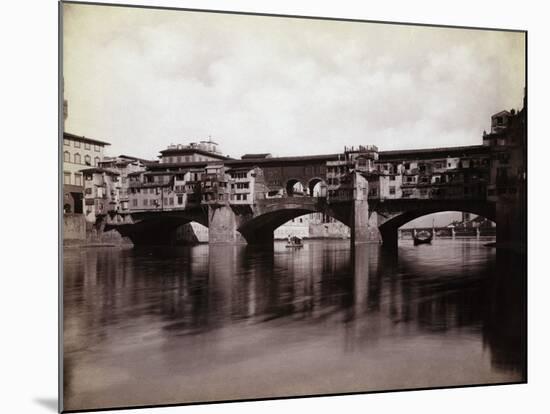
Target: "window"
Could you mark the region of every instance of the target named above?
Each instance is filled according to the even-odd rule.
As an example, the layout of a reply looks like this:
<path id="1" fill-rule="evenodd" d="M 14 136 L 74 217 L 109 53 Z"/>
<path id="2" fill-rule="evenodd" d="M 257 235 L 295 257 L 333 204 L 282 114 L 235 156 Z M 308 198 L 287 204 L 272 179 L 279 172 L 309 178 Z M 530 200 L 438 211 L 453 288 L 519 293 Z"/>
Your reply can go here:
<path id="1" fill-rule="evenodd" d="M 74 154 L 74 163 L 77 164 L 81 164 L 81 157 L 79 153 L 75 153 L 77 154 Z"/>
<path id="2" fill-rule="evenodd" d="M 78 173 L 75 173 L 75 182 L 74 184 L 78 186 L 82 186 L 82 174 Z"/>
<path id="3" fill-rule="evenodd" d="M 85 190 L 85 194 L 90 195 L 92 194 L 92 188 L 86 188 Z"/>
<path id="4" fill-rule="evenodd" d="M 174 199 L 175 198 L 171 197 L 167 200 L 169 200 L 169 205 L 173 206 L 174 204 Z"/>
<path id="5" fill-rule="evenodd" d="M 137 207 L 138 205 L 138 200 L 134 198 L 132 201 L 132 203 L 133 207 Z"/>
<path id="6" fill-rule="evenodd" d="M 182 195 L 178 195 L 177 200 L 178 204 L 181 205 L 183 204 L 183 197 Z"/>
<path id="7" fill-rule="evenodd" d="M 91 166 L 91 157 L 89 155 L 85 155 L 85 165 L 90 166 Z"/>
<path id="8" fill-rule="evenodd" d="M 91 149 L 91 145 L 89 143 L 85 143 L 84 146 L 84 147 L 86 150 L 90 150 Z"/>
<path id="9" fill-rule="evenodd" d="M 81 145 L 80 141 L 74 141 L 74 147 L 76 148 L 80 148 L 81 146 Z"/>
<path id="10" fill-rule="evenodd" d="M 64 145 L 66 146 L 70 146 L 70 140 L 66 139 L 62 140 L 64 141 Z"/>
<path id="11" fill-rule="evenodd" d="M 395 190 L 395 186 L 390 186 L 389 189 L 389 194 L 391 195 L 395 195 L 396 191 Z"/>
<path id="12" fill-rule="evenodd" d="M 94 165 L 97 166 L 99 165 L 100 159 L 99 157 L 95 157 L 94 160 Z"/>
<path id="13" fill-rule="evenodd" d="M 64 162 L 70 162 L 70 155 L 69 151 L 65 151 L 64 154 Z"/>
<path id="14" fill-rule="evenodd" d="M 395 176 L 393 175 L 390 176 L 390 181 L 395 181 Z"/>
<path id="15" fill-rule="evenodd" d="M 101 151 L 100 150 L 100 146 L 98 145 L 94 145 L 94 150 L 97 152 Z"/>
<path id="16" fill-rule="evenodd" d="M 243 200 L 247 200 L 247 194 L 243 194 Z"/>
<path id="17" fill-rule="evenodd" d="M 143 206 L 148 206 L 148 199 L 143 199 Z"/>

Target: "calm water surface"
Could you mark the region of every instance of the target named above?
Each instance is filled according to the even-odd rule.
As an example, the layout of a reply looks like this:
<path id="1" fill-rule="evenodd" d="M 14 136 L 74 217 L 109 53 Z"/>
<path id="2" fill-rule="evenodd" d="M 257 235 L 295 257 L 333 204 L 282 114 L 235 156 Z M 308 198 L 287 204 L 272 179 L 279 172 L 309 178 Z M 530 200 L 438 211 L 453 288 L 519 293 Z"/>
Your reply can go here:
<path id="1" fill-rule="evenodd" d="M 474 241 L 435 240 L 433 245 L 412 246 L 412 241 L 401 241 L 398 256 L 385 254 L 378 245 L 363 244 L 350 249 L 348 241 L 307 241 L 303 249 L 293 250 L 278 242 L 272 252 L 243 246 L 222 246 L 68 249 L 64 250 L 64 389 L 66 410 L 300 395 L 523 381 L 525 377 L 525 279 L 516 260 Z"/>

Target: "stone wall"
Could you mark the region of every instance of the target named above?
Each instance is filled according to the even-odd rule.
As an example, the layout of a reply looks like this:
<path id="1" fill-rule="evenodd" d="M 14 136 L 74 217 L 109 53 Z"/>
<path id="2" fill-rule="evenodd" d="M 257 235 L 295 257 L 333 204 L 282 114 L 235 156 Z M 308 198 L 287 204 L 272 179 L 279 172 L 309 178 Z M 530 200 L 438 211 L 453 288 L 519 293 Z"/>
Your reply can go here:
<path id="1" fill-rule="evenodd" d="M 63 214 L 63 238 L 64 242 L 83 241 L 86 239 L 86 222 L 84 216 L 81 214 Z"/>
<path id="2" fill-rule="evenodd" d="M 114 246 L 125 245 L 132 245 L 132 242 L 127 237 L 123 237 L 117 230 L 104 231 L 102 224 L 86 222 L 86 245 L 104 245 L 109 246 L 116 245 Z"/>

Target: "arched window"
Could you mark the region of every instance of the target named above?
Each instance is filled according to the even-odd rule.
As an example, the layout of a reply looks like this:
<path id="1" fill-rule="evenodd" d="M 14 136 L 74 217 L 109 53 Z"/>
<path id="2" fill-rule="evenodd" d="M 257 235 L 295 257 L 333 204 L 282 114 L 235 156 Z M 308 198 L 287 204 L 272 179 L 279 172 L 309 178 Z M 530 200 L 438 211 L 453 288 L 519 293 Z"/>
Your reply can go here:
<path id="1" fill-rule="evenodd" d="M 67 151 L 65 151 L 64 154 L 64 162 L 70 162 L 70 153 Z"/>
<path id="2" fill-rule="evenodd" d="M 86 155 L 85 158 L 85 165 L 91 166 L 91 157 L 88 155 Z"/>
<path id="3" fill-rule="evenodd" d="M 94 160 L 94 165 L 97 166 L 99 165 L 100 159 L 99 157 L 95 157 Z"/>
<path id="4" fill-rule="evenodd" d="M 81 155 L 79 153 L 75 153 L 77 154 L 74 154 L 74 163 L 77 164 L 81 164 Z"/>

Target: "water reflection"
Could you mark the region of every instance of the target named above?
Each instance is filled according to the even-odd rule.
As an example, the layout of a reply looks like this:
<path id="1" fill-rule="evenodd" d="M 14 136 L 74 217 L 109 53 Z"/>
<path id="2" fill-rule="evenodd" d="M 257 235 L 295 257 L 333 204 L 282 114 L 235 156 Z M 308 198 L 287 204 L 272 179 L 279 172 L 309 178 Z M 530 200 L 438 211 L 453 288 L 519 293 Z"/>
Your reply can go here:
<path id="1" fill-rule="evenodd" d="M 497 258 L 495 251 L 474 241 L 439 241 L 431 246 L 401 245 L 398 256 L 387 254 L 376 245 L 360 245 L 350 250 L 348 242 L 308 242 L 302 250 L 292 250 L 279 243 L 270 252 L 245 246 L 153 247 L 149 248 L 65 250 L 64 327 L 65 372 L 65 409 L 86 409 L 113 406 L 138 405 L 417 387 L 522 381 L 525 375 L 525 283 L 522 264 L 508 255 Z"/>

